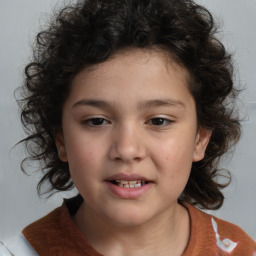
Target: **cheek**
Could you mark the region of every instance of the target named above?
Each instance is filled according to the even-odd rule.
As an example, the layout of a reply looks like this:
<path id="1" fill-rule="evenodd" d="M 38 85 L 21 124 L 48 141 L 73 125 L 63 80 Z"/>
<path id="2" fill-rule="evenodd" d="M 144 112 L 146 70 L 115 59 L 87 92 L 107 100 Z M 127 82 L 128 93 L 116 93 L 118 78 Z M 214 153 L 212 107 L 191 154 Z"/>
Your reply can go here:
<path id="1" fill-rule="evenodd" d="M 89 196 L 90 198 L 92 192 L 97 188 L 97 184 L 96 182 L 100 177 L 101 173 L 100 172 L 101 168 L 100 167 L 100 162 L 94 149 L 95 148 L 81 147 L 83 148 L 78 148 L 71 153 L 70 154 L 71 156 L 69 162 L 70 175 L 75 186 L 79 192 L 84 198 Z"/>
<path id="2" fill-rule="evenodd" d="M 99 169 L 99 165 L 102 160 L 102 147 L 98 147 L 98 146 L 88 141 L 77 140 L 77 141 L 74 140 L 68 145 L 67 150 L 68 159 L 70 171 L 73 181 L 79 179 L 83 179 L 83 177 L 91 177 L 91 176 L 96 174 L 98 169 Z"/>
<path id="3" fill-rule="evenodd" d="M 170 140 L 163 144 L 160 151 L 157 155 L 159 160 L 155 160 L 155 163 L 158 162 L 158 173 L 159 181 L 163 182 L 163 186 L 166 190 L 163 190 L 163 196 L 167 198 L 171 194 L 178 198 L 184 189 L 186 185 L 189 178 L 192 164 L 192 160 L 193 154 L 192 146 L 188 144 L 181 140 Z"/>
<path id="4" fill-rule="evenodd" d="M 193 159 L 193 149 L 195 148 L 187 143 L 183 143 L 180 141 L 176 141 L 172 140 L 170 141 L 165 143 L 161 148 L 159 156 L 159 161 L 160 163 L 161 161 L 164 166 L 169 166 L 172 170 L 175 166 L 175 168 L 177 172 L 181 172 L 183 169 L 187 169 L 191 167 Z"/>

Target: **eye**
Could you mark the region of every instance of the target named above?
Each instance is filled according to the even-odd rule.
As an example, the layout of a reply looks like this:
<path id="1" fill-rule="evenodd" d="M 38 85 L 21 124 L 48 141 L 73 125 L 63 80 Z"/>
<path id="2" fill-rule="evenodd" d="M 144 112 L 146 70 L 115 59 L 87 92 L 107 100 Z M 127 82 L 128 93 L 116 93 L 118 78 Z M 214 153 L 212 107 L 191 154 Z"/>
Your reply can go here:
<path id="1" fill-rule="evenodd" d="M 159 117 L 160 118 L 153 118 L 148 121 L 149 124 L 155 126 L 164 126 L 168 125 L 174 121 L 168 119 Z"/>
<path id="2" fill-rule="evenodd" d="M 103 118 L 92 118 L 82 121 L 82 123 L 88 126 L 101 126 L 105 125 L 109 123 L 110 122 Z"/>

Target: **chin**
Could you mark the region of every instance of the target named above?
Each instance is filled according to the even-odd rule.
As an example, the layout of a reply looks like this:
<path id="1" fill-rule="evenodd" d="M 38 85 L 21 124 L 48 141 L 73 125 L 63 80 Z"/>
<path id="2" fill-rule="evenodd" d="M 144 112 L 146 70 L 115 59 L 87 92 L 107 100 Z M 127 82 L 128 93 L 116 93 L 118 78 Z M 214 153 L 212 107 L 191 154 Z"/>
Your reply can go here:
<path id="1" fill-rule="evenodd" d="M 128 228 L 140 226 L 144 224 L 150 220 L 151 219 L 151 215 L 150 217 L 149 214 L 142 213 L 144 212 L 140 209 L 135 210 L 131 209 L 127 209 L 125 210 L 123 209 L 119 211 L 112 212 L 107 216 L 111 223 L 116 226 L 120 228 Z"/>

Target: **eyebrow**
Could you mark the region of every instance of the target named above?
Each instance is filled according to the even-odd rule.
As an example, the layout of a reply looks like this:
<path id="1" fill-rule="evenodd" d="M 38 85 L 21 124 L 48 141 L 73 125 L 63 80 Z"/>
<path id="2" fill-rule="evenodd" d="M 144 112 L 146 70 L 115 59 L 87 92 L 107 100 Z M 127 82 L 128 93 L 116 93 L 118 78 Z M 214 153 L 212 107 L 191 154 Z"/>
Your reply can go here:
<path id="1" fill-rule="evenodd" d="M 185 105 L 182 101 L 167 98 L 165 99 L 154 99 L 150 100 L 142 101 L 138 103 L 138 109 L 146 109 L 154 107 L 168 106 L 173 107 L 185 107 Z M 113 106 L 115 106 L 115 104 L 111 104 L 108 102 L 103 100 L 89 99 L 82 99 L 74 104 L 72 107 L 73 108 L 80 106 L 88 106 L 105 109 L 110 108 Z"/>
<path id="2" fill-rule="evenodd" d="M 72 107 L 73 108 L 80 106 L 90 106 L 100 108 L 109 108 L 111 104 L 108 103 L 108 102 L 101 100 L 87 99 L 83 99 L 75 103 Z"/>
<path id="3" fill-rule="evenodd" d="M 185 104 L 182 102 L 178 100 L 166 98 L 167 99 L 156 99 L 143 101 L 138 104 L 139 109 L 146 109 L 154 107 L 168 106 L 171 107 L 185 107 Z"/>

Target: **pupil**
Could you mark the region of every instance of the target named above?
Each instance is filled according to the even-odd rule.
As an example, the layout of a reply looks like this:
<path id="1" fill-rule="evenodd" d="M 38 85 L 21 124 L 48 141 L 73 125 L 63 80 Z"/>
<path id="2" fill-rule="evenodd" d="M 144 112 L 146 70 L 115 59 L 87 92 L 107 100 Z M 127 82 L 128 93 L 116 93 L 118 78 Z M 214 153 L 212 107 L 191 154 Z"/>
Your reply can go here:
<path id="1" fill-rule="evenodd" d="M 164 119 L 160 118 L 154 118 L 156 119 L 152 119 L 152 124 L 155 125 L 162 125 L 164 121 Z"/>
<path id="2" fill-rule="evenodd" d="M 91 121 L 93 125 L 102 125 L 104 120 L 101 118 L 94 118 L 96 119 L 92 119 L 92 121 Z"/>

